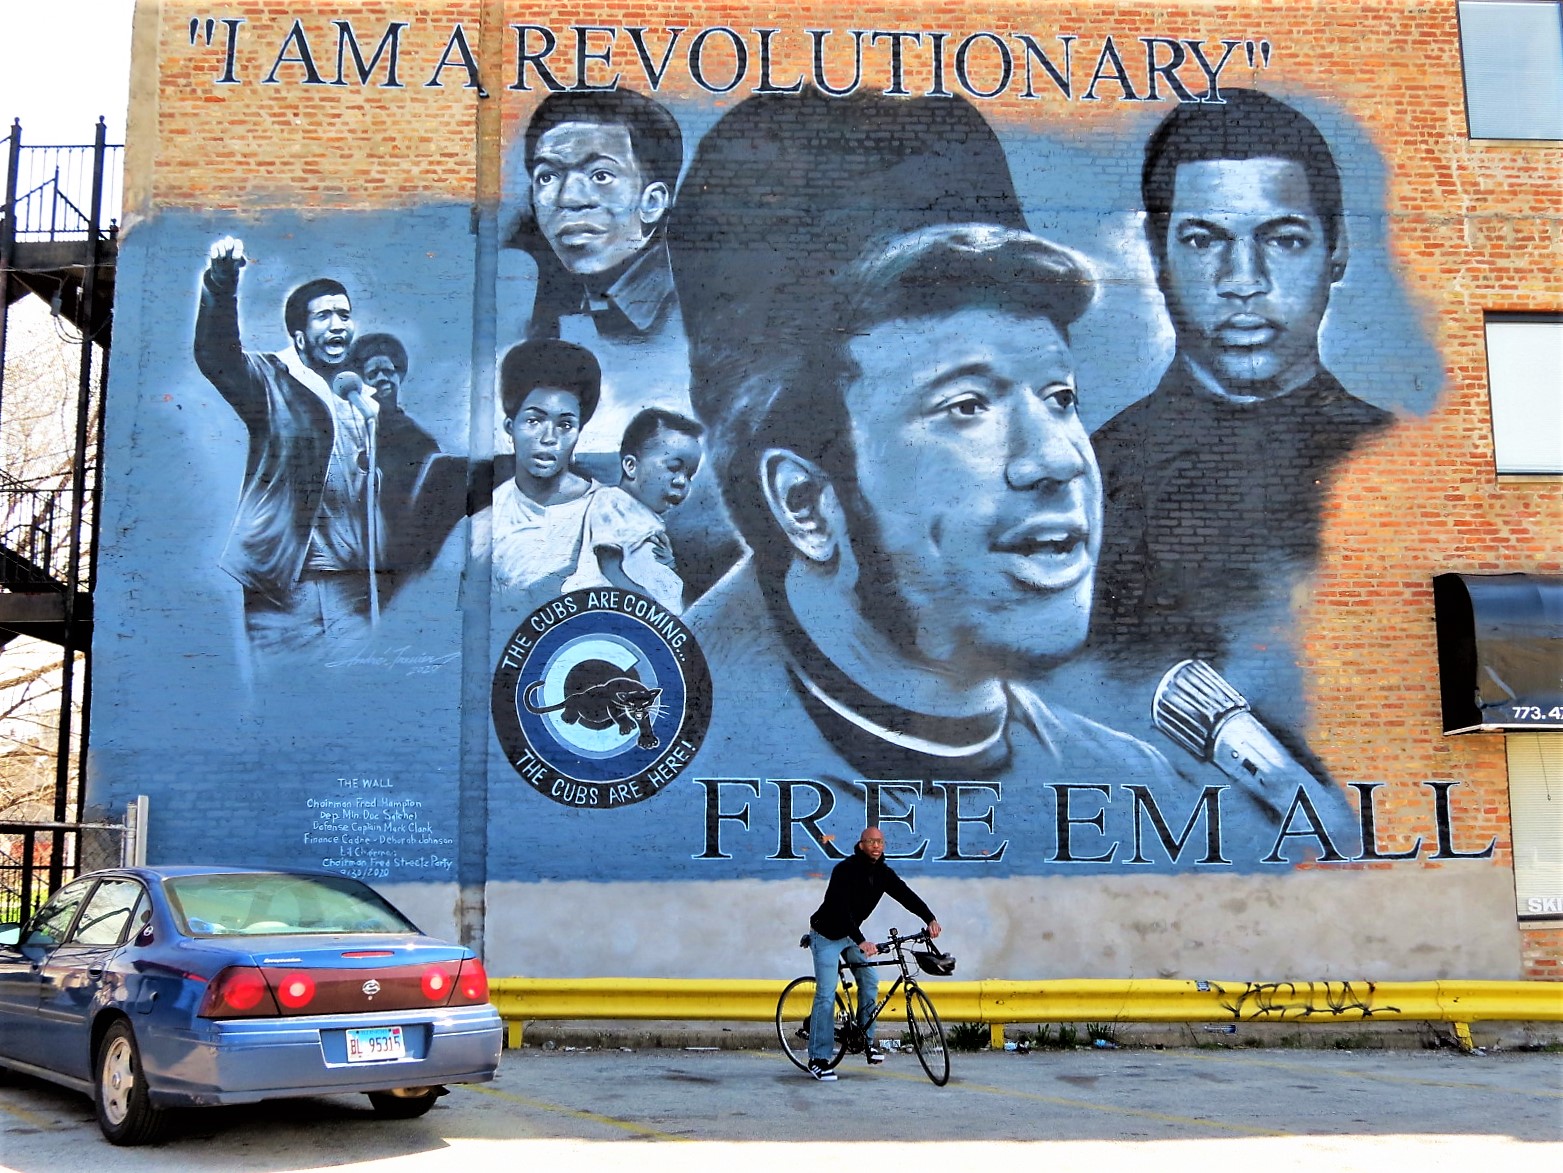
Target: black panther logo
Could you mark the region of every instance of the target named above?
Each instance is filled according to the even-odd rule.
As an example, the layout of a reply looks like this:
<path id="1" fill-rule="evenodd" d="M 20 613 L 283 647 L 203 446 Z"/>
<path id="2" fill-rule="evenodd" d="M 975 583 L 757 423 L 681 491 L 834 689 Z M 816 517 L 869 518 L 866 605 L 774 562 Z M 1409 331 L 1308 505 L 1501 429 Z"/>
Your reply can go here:
<path id="1" fill-rule="evenodd" d="M 602 660 L 585 660 L 570 669 L 565 679 L 565 698 L 555 705 L 541 707 L 534 703 L 533 693 L 543 687 L 543 681 L 534 681 L 524 690 L 523 701 L 528 711 L 535 714 L 561 712 L 561 721 L 594 730 L 604 730 L 614 725 L 622 735 L 638 731 L 638 748 L 655 749 L 661 744 L 651 726 L 658 709 L 662 688 L 648 688 L 637 678 L 625 675 L 617 666 Z"/>

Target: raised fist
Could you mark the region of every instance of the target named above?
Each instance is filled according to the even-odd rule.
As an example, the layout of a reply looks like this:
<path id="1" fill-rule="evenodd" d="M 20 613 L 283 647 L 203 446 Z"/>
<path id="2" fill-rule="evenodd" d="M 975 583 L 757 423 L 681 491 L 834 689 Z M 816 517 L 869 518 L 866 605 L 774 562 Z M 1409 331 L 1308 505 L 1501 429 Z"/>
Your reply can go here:
<path id="1" fill-rule="evenodd" d="M 219 290 L 231 291 L 237 288 L 240 271 L 247 262 L 242 240 L 228 235 L 213 243 L 209 251 L 208 280 L 212 287 Z"/>

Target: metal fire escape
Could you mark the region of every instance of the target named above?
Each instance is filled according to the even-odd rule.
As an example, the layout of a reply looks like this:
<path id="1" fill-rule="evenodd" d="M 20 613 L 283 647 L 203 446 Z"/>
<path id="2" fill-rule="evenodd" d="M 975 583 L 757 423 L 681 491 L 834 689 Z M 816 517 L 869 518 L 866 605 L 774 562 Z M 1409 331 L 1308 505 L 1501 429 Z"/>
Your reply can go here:
<path id="1" fill-rule="evenodd" d="M 6 409 L 7 325 L 12 305 L 31 294 L 44 300 L 79 340 L 79 366 L 74 398 L 74 434 L 67 475 L 38 476 L 33 468 L 0 467 L 0 652 L 19 634 L 47 641 L 63 648 L 53 814 L 58 830 L 81 820 L 91 693 L 92 590 L 97 560 L 104 387 L 107 383 L 118 228 L 113 218 L 119 207 L 123 146 L 109 145 L 101 118 L 91 146 L 24 145 L 19 119 L 0 142 L 0 157 L 5 158 L 4 203 L 0 207 L 0 421 Z M 68 833 L 48 834 L 49 888 L 56 886 L 69 862 Z M 72 704 L 80 659 L 80 724 L 74 728 Z M 67 453 L 61 452 L 53 467 L 62 468 Z"/>

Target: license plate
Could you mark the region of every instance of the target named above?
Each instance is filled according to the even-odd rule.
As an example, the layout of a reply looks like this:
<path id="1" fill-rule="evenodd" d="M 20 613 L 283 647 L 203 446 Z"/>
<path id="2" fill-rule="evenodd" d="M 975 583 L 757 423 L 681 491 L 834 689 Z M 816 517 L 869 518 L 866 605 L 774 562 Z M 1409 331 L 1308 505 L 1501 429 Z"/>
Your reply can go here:
<path id="1" fill-rule="evenodd" d="M 368 1062 L 400 1059 L 406 1057 L 402 1026 L 392 1026 L 384 1028 L 358 1028 L 346 1030 L 347 1056 L 349 1062 Z"/>

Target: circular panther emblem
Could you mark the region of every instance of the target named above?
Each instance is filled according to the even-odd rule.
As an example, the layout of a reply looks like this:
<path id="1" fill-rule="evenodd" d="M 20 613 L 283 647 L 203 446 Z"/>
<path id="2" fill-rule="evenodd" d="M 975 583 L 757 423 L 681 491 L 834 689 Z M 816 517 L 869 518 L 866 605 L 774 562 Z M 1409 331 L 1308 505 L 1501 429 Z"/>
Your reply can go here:
<path id="1" fill-rule="evenodd" d="M 708 727 L 711 709 L 710 683 L 705 661 L 691 633 L 679 618 L 648 597 L 622 591 L 595 588 L 563 595 L 530 614 L 512 634 L 495 670 L 491 709 L 498 739 L 516 773 L 543 796 L 567 806 L 609 809 L 643 801 L 657 794 L 693 760 Z"/>

